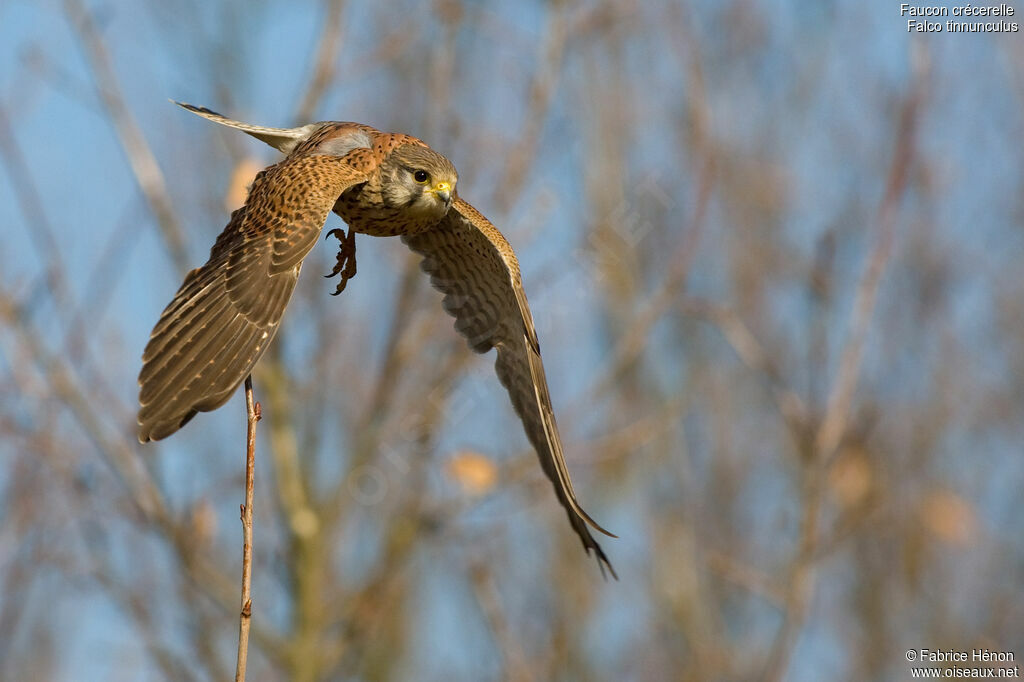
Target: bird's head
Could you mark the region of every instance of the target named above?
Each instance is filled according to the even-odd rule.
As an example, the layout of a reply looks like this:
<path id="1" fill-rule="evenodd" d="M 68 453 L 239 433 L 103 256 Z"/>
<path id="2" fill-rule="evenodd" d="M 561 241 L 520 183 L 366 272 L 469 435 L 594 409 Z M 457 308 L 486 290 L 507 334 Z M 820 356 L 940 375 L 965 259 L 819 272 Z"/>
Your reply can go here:
<path id="1" fill-rule="evenodd" d="M 438 219 L 442 218 L 447 212 L 455 198 L 458 175 L 452 163 L 442 155 L 427 147 L 407 143 L 395 149 L 381 167 L 381 172 L 389 181 L 382 183 L 382 198 L 387 205 Z"/>

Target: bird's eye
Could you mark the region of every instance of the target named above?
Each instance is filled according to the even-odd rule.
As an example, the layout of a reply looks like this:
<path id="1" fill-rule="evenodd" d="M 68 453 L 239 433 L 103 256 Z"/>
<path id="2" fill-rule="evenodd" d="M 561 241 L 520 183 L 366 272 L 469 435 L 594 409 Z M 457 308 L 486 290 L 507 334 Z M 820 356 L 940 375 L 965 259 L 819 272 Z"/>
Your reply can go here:
<path id="1" fill-rule="evenodd" d="M 429 175 L 426 171 L 422 170 L 418 170 L 414 172 L 413 177 L 416 182 L 421 184 L 425 184 L 429 179 Z"/>

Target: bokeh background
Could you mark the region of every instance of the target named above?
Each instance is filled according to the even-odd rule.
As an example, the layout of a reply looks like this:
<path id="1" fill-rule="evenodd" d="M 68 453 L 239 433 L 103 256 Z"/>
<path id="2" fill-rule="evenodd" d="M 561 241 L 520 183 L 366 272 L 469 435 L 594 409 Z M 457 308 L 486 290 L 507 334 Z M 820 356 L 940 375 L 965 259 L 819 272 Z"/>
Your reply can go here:
<path id="1" fill-rule="evenodd" d="M 200 265 L 256 170 L 275 161 L 274 150 L 170 105 L 173 97 L 259 124 L 285 126 L 326 119 L 353 120 L 422 137 L 460 168 L 460 193 L 496 223 L 519 251 L 572 473 L 584 507 L 621 539 L 602 541 L 621 578 L 606 582 L 571 532 L 492 370 L 493 358 L 470 353 L 406 249 L 396 239 L 359 239 L 359 274 L 340 298 L 330 297 L 334 242 L 313 251 L 281 333 L 253 376 L 264 417 L 258 428 L 251 680 L 909 680 L 906 648 L 1024 650 L 1024 143 L 1024 40 L 1019 33 L 914 35 L 895 2 L 726 0 L 506 2 L 376 2 L 4 0 L 0 6 L 0 678 L 7 680 L 229 680 L 237 643 L 245 423 L 242 393 L 164 442 L 142 446 L 135 441 L 136 377 L 147 335 L 187 269 Z"/>

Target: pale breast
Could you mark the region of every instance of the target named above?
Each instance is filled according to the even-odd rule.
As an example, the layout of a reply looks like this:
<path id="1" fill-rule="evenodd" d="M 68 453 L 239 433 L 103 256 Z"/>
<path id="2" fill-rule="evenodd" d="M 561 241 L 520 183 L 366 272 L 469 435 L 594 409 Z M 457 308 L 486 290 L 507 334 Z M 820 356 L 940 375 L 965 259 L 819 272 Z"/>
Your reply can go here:
<path id="1" fill-rule="evenodd" d="M 380 194 L 369 182 L 344 192 L 336 203 L 333 209 L 355 232 L 380 237 L 384 237 L 418 233 L 435 225 L 438 221 L 437 217 L 424 218 L 412 215 L 405 209 L 385 206 L 380 198 Z"/>

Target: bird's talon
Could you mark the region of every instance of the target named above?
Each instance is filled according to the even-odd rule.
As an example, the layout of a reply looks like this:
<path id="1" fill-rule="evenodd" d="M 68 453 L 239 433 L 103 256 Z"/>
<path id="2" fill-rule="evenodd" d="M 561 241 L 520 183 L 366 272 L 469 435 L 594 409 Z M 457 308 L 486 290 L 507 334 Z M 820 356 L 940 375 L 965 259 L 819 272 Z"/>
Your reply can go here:
<path id="1" fill-rule="evenodd" d="M 331 294 L 335 296 L 339 294 L 345 289 L 348 280 L 355 276 L 356 272 L 355 247 L 355 234 L 350 229 L 348 235 L 338 227 L 326 233 L 328 237 L 333 236 L 339 240 L 339 249 L 335 266 L 331 272 L 324 277 L 328 278 L 340 275 L 340 279 L 336 291 Z"/>
<path id="2" fill-rule="evenodd" d="M 344 265 L 343 263 L 339 263 L 335 265 L 332 271 L 324 276 L 325 278 L 329 278 L 334 276 L 341 272 Z"/>

